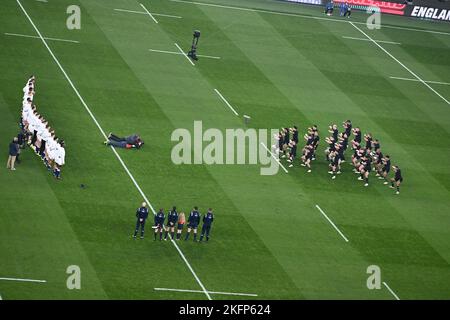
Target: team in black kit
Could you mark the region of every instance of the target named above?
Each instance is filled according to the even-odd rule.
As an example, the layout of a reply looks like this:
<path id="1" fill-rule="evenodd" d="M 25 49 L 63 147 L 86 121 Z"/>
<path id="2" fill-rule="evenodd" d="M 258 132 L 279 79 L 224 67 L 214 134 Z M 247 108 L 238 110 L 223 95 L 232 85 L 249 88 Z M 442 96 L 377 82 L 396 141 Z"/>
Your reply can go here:
<path id="1" fill-rule="evenodd" d="M 392 166 L 390 156 L 382 153 L 380 141 L 374 138 L 370 132 L 363 135 L 360 127 L 353 127 L 351 120 L 345 120 L 342 125 L 343 129 L 340 133 L 337 125 L 333 124 L 328 127 L 328 135 L 324 140 L 326 144 L 325 153 L 325 158 L 328 164 L 328 172 L 333 180 L 342 172 L 342 165 L 346 160 L 346 153 L 350 146 L 352 152 L 350 165 L 353 166 L 353 172 L 358 175 L 358 180 L 363 181 L 363 186 L 368 188 L 370 175 L 374 173 L 376 177 L 395 190 L 395 194 L 400 194 L 400 186 L 403 180 L 400 168 L 396 165 Z M 300 165 L 306 168 L 308 173 L 312 173 L 312 162 L 316 159 L 316 155 L 320 140 L 319 131 L 316 125 L 308 128 L 304 138 L 306 142 L 299 156 L 298 142 L 298 130 L 297 126 L 282 128 L 274 138 L 279 142 L 271 147 L 280 158 L 286 158 L 289 163 L 289 167 L 293 167 L 297 158 L 300 160 Z M 394 173 L 394 178 L 388 178 L 392 167 Z"/>

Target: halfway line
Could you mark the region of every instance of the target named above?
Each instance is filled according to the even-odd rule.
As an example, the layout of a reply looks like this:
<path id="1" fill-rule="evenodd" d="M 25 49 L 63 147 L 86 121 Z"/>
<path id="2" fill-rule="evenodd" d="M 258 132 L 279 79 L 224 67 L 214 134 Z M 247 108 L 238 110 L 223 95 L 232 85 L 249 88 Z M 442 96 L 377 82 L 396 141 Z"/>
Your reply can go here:
<path id="1" fill-rule="evenodd" d="M 77 89 L 52 51 L 43 37 L 39 30 L 34 23 L 21 3 L 20 0 L 16 0 L 16 1 L 40 38 L 44 45 L 55 62 L 66 79 L 95 124 L 101 133 L 104 138 L 107 139 L 107 136 L 88 106 L 87 105 Z M 111 149 L 122 166 L 126 172 L 140 194 L 149 206 L 155 216 L 156 212 L 137 182 L 120 156 L 116 150 L 111 145 Z M 181 257 L 208 299 L 208 300 L 212 300 L 212 299 L 205 287 L 193 269 L 180 249 L 174 240 L 170 240 L 179 253 Z"/>
<path id="2" fill-rule="evenodd" d="M 349 241 L 345 236 L 333 222 L 325 213 L 317 204 L 315 206 L 329 222 L 342 237 L 346 242 L 350 242 Z"/>
<path id="3" fill-rule="evenodd" d="M 232 111 L 237 117 L 239 115 L 236 111 L 228 102 L 223 96 L 217 89 L 214 89 L 214 90 L 225 103 Z"/>

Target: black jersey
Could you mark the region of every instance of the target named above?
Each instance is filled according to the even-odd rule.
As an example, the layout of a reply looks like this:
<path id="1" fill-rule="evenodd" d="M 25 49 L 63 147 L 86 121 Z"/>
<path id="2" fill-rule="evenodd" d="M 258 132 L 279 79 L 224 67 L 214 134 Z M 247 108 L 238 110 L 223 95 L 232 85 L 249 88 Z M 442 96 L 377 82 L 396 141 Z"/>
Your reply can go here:
<path id="1" fill-rule="evenodd" d="M 366 143 L 366 147 L 364 148 L 371 150 L 372 148 L 372 138 L 367 138 Z"/>
<path id="2" fill-rule="evenodd" d="M 398 168 L 395 172 L 395 181 L 401 181 L 403 180 L 401 172 L 400 168 L 399 170 Z"/>
<path id="3" fill-rule="evenodd" d="M 298 142 L 298 131 L 299 130 L 295 129 L 293 131 L 293 139 L 297 144 Z"/>

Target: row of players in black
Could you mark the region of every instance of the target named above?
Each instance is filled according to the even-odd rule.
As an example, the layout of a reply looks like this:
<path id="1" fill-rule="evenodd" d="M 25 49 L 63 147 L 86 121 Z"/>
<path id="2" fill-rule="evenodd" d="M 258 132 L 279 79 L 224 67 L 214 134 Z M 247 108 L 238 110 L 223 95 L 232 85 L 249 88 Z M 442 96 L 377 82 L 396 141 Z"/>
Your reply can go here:
<path id="1" fill-rule="evenodd" d="M 171 211 L 169 209 L 167 216 L 167 223 L 165 224 L 166 217 L 162 208 L 154 215 L 154 224 L 152 227 L 154 230 L 154 240 L 156 241 L 158 232 L 160 242 L 163 238 L 163 232 L 164 234 L 164 240 L 167 240 L 170 231 L 171 240 L 180 240 L 181 236 L 186 220 L 184 212 L 177 213 L 177 209 L 174 205 Z M 206 234 L 206 241 L 209 241 L 210 232 L 214 219 L 214 215 L 211 208 L 209 208 L 206 214 L 202 218 L 197 206 L 195 206 L 191 212 L 188 218 L 187 232 L 184 240 L 188 240 L 192 229 L 194 236 L 194 241 L 197 241 L 197 232 L 201 219 L 203 223 L 200 238 L 200 243 Z M 140 238 L 144 239 L 144 232 L 145 224 L 149 211 L 145 202 L 143 202 L 140 208 L 137 209 L 136 214 L 137 221 L 133 237 L 135 240 L 140 228 Z M 175 228 L 177 229 L 176 239 L 175 237 Z"/>
<path id="2" fill-rule="evenodd" d="M 332 179 L 335 179 L 337 174 L 341 174 L 341 164 L 346 162 L 345 153 L 350 144 L 353 151 L 351 162 L 354 168 L 353 171 L 360 175 L 357 180 L 364 180 L 366 188 L 369 184 L 369 175 L 371 171 L 376 171 L 376 175 L 378 179 L 385 180 L 383 184 L 387 185 L 391 182 L 390 188 L 396 188 L 396 194 L 399 194 L 401 184 L 403 180 L 399 166 L 392 166 L 394 173 L 394 177 L 389 180 L 389 175 L 391 167 L 390 155 L 382 155 L 380 143 L 378 139 L 374 139 L 370 133 L 363 135 L 359 127 L 353 128 L 352 123 L 349 119 L 343 122 L 344 130 L 340 133 L 336 124 L 329 126 L 328 131 L 331 135 L 324 139 L 328 146 L 325 150 L 326 159 L 329 163 L 329 173 L 332 174 Z M 299 142 L 298 135 L 298 128 L 294 126 L 291 128 L 282 128 L 276 138 L 278 141 L 278 147 L 274 146 L 277 152 L 290 163 L 289 167 L 292 167 L 297 155 L 297 146 Z M 315 160 L 320 138 L 318 129 L 315 125 L 310 127 L 304 137 L 306 144 L 302 150 L 301 161 L 301 166 L 307 167 L 307 172 L 311 173 L 311 162 Z M 349 140 L 353 134 L 353 140 Z"/>

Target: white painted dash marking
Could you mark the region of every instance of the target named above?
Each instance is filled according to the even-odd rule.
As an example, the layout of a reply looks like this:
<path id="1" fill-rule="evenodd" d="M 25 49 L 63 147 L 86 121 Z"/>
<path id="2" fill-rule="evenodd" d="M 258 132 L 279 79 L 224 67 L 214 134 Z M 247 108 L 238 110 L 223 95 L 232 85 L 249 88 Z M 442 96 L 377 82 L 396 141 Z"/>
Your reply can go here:
<path id="1" fill-rule="evenodd" d="M 242 296 L 250 296 L 254 297 L 258 296 L 257 294 L 247 293 L 226 292 L 214 291 L 208 291 L 208 293 L 213 294 L 225 295 Z M 180 292 L 199 293 L 205 293 L 202 291 L 198 290 L 182 289 L 162 288 L 154 288 L 155 291 L 167 291 Z"/>
<path id="2" fill-rule="evenodd" d="M 10 281 L 27 282 L 45 283 L 48 281 L 44 280 L 30 279 L 16 278 L 0 277 L 0 280 L 6 281 Z"/>
<path id="3" fill-rule="evenodd" d="M 179 55 L 183 55 L 183 53 L 181 52 L 177 52 L 164 50 L 150 49 L 149 50 L 149 51 L 154 52 L 161 53 L 172 54 Z M 214 56 L 204 55 L 197 54 L 197 57 L 200 57 L 214 59 L 221 59 L 221 57 Z M 186 54 L 185 52 L 184 54 Z"/>
<path id="4" fill-rule="evenodd" d="M 237 117 L 239 115 L 236 111 L 231 105 L 223 96 L 217 89 L 214 89 L 214 90 L 225 103 L 231 110 Z"/>
<path id="5" fill-rule="evenodd" d="M 195 66 L 195 65 L 192 61 L 187 55 L 181 48 L 177 43 L 174 43 L 175 45 L 179 50 L 186 58 L 191 64 L 191 65 Z"/>
<path id="6" fill-rule="evenodd" d="M 418 82 L 422 82 L 419 80 L 411 78 L 407 78 L 399 77 L 390 76 L 389 78 L 399 80 L 409 81 Z M 424 82 L 433 84 L 444 85 L 450 85 L 450 83 L 444 82 L 434 81 L 430 81 L 424 80 Z"/>
<path id="7" fill-rule="evenodd" d="M 349 241 L 347 238 L 339 229 L 334 223 L 326 214 L 317 204 L 315 206 L 328 221 L 341 236 L 346 242 L 350 242 Z"/>
<path id="8" fill-rule="evenodd" d="M 150 12 L 153 16 L 159 16 L 171 18 L 181 19 L 183 17 L 179 16 L 166 14 Z M 115 8 L 114 11 L 125 12 L 129 13 L 142 14 L 146 15 L 147 13 L 142 11 L 138 11 L 123 9 Z"/>
<path id="9" fill-rule="evenodd" d="M 157 25 L 158 23 L 158 22 L 154 17 L 141 2 L 140 4 L 141 6 L 150 17 Z"/>
<path id="10" fill-rule="evenodd" d="M 370 42 L 371 40 L 364 38 L 351 37 L 347 36 L 342 36 L 342 38 L 354 40 L 367 41 L 369 41 Z M 375 42 L 382 43 L 390 44 L 401 45 L 401 43 L 397 42 L 388 41 L 378 40 L 374 40 Z"/>
<path id="11" fill-rule="evenodd" d="M 13 36 L 29 38 L 40 39 L 40 37 L 31 35 L 20 34 L 14 33 L 3 33 L 8 36 Z M 57 38 L 53 38 L 45 37 L 44 39 L 53 41 L 57 41 L 75 43 L 79 43 L 79 41 L 64 39 Z"/>
<path id="12" fill-rule="evenodd" d="M 383 284 L 390 292 L 395 298 L 396 300 L 400 300 L 400 299 L 395 293 L 388 285 L 386 282 L 383 282 Z"/>
<path id="13" fill-rule="evenodd" d="M 288 172 L 288 171 L 283 165 L 280 161 L 279 158 L 274 155 L 267 147 L 262 141 L 261 144 L 266 150 L 266 151 L 270 153 L 271 155 L 275 160 L 282 168 L 287 174 Z"/>

